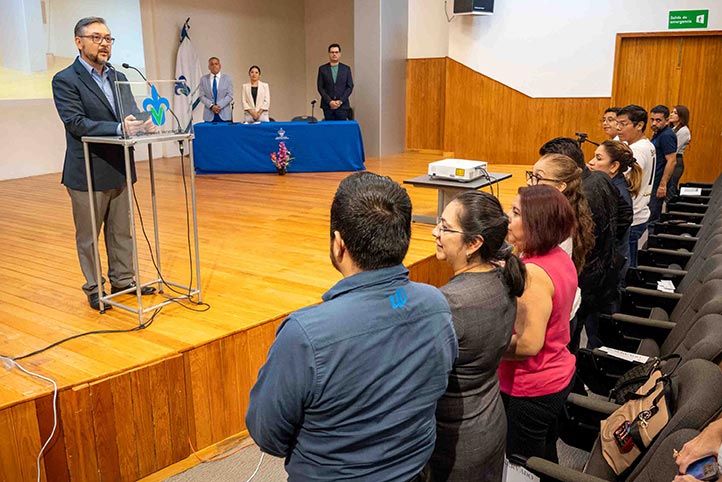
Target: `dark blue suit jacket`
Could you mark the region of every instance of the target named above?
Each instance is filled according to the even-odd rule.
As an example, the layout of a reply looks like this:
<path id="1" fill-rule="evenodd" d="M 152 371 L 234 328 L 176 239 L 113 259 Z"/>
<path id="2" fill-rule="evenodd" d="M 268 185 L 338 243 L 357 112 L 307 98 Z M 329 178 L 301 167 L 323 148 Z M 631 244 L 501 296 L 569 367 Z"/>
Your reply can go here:
<path id="1" fill-rule="evenodd" d="M 340 109 L 347 109 L 350 107 L 348 99 L 352 92 L 353 88 L 353 81 L 350 66 L 340 63 L 338 65 L 337 82 L 333 83 L 330 62 L 320 66 L 318 71 L 317 84 L 318 91 L 321 96 L 321 109 L 331 109 L 329 104 L 331 100 L 341 100 L 343 103 Z"/>
<path id="2" fill-rule="evenodd" d="M 61 183 L 74 190 L 87 191 L 87 185 L 82 136 L 116 136 L 118 124 L 122 121 L 114 113 L 105 95 L 86 69 L 76 57 L 75 62 L 55 75 L 52 81 L 53 96 L 56 108 L 66 130 L 66 151 Z M 89 144 L 94 191 L 101 191 L 123 187 L 126 182 L 123 148 L 117 145 L 97 144 Z M 109 75 L 115 93 L 115 81 L 128 81 L 124 74 L 111 69 Z M 131 161 L 132 181 L 136 180 L 134 163 Z M 123 110 L 123 112 L 137 112 L 134 105 Z M 117 94 L 115 94 L 116 112 L 120 113 Z M 129 92 L 123 99 L 133 99 Z"/>

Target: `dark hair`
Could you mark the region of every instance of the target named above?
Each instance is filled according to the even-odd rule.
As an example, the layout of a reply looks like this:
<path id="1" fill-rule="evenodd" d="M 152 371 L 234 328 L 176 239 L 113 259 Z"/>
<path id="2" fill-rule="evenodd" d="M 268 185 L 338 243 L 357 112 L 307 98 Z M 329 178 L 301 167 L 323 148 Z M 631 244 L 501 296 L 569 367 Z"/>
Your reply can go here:
<path id="1" fill-rule="evenodd" d="M 94 17 L 86 17 L 79 20 L 76 24 L 74 28 L 74 36 L 79 37 L 83 35 L 86 27 L 94 23 L 100 23 L 107 26 L 106 22 L 104 18 L 100 17 L 92 16 Z"/>
<path id="2" fill-rule="evenodd" d="M 626 115 L 630 120 L 634 124 L 641 122 L 643 123 L 642 132 L 646 131 L 646 127 L 648 119 L 647 111 L 642 107 L 638 105 L 631 104 L 622 108 L 617 114 L 617 116 Z"/>
<path id="3" fill-rule="evenodd" d="M 251 70 L 255 68 L 258 70 L 260 76 L 261 72 L 261 68 L 256 65 L 252 65 L 249 69 L 248 72 L 250 75 Z"/>
<path id="4" fill-rule="evenodd" d="M 463 232 L 463 240 L 465 244 L 473 241 L 477 236 L 481 236 L 483 240 L 481 247 L 473 253 L 471 257 L 479 257 L 483 262 L 495 264 L 503 260 L 503 270 L 504 280 L 511 295 L 517 297 L 521 296 L 524 290 L 526 271 L 524 265 L 512 251 L 512 247 L 505 240 L 508 230 L 509 219 L 505 214 L 498 199 L 490 194 L 478 191 L 467 191 L 456 196 L 452 202 L 458 202 L 461 208 L 458 221 Z"/>
<path id="5" fill-rule="evenodd" d="M 546 254 L 573 234 L 576 224 L 573 208 L 565 196 L 553 186 L 540 184 L 540 185 L 520 187 L 518 192 L 520 199 L 522 224 L 524 231 L 524 238 L 522 250 L 525 256 L 540 256 Z"/>
<path id="6" fill-rule="evenodd" d="M 661 113 L 666 120 L 670 116 L 670 111 L 668 107 L 664 105 L 655 105 L 650 111 L 650 113 Z"/>
<path id="7" fill-rule="evenodd" d="M 570 157 L 562 154 L 548 154 L 539 159 L 545 161 L 550 169 L 550 174 L 553 178 L 567 184 L 562 193 L 569 201 L 574 211 L 577 227 L 573 237 L 572 259 L 578 272 L 584 267 L 586 256 L 595 244 L 594 230 L 595 226 L 586 196 L 583 190 L 581 177 L 582 171 Z"/>
<path id="8" fill-rule="evenodd" d="M 616 107 L 608 107 L 604 112 L 604 114 L 611 112 L 617 114 L 618 114 L 621 109 L 622 108 Z"/>
<path id="9" fill-rule="evenodd" d="M 641 189 L 642 175 L 643 175 L 641 167 L 634 159 L 633 152 L 629 146 L 621 141 L 605 140 L 600 145 L 609 156 L 612 162 L 618 162 L 620 165 L 619 172 L 626 177 L 628 189 L 632 197 L 636 197 Z"/>
<path id="10" fill-rule="evenodd" d="M 217 57 L 213 56 L 208 59 L 209 64 L 212 60 L 218 60 L 220 63 L 220 59 Z"/>
<path id="11" fill-rule="evenodd" d="M 339 52 L 341 52 L 341 46 L 337 43 L 333 43 L 329 45 L 328 49 L 329 53 L 331 49 L 335 47 L 339 49 Z"/>
<path id="12" fill-rule="evenodd" d="M 557 137 L 546 142 L 539 150 L 539 154 L 543 156 L 549 154 L 562 154 L 572 159 L 581 170 L 585 168 L 586 164 L 583 152 L 579 144 L 579 142 L 574 139 L 565 137 Z"/>
<path id="13" fill-rule="evenodd" d="M 353 261 L 362 270 L 379 269 L 400 264 L 403 260 L 408 249 L 411 233 L 411 201 L 406 190 L 390 178 L 366 171 L 352 174 L 341 181 L 333 199 L 330 216 L 331 237 L 333 241 L 335 230 L 339 232 Z"/>
<path id="14" fill-rule="evenodd" d="M 679 118 L 679 122 L 673 126 L 676 133 L 681 127 L 688 126 L 690 114 L 689 110 L 686 106 L 682 105 L 678 105 L 674 107 L 677 112 Z"/>

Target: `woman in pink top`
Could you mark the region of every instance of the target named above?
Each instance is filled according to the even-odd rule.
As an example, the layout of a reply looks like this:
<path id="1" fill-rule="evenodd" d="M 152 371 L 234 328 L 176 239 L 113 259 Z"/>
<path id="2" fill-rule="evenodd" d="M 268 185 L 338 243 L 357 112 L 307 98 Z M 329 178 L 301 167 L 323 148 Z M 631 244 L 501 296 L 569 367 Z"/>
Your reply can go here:
<path id="1" fill-rule="evenodd" d="M 567 198 L 551 185 L 521 187 L 509 213 L 510 221 L 508 239 L 519 251 L 527 269 L 526 289 L 518 301 L 518 307 L 513 336 L 498 371 L 500 386 L 507 416 L 507 455 L 538 456 L 556 462 L 557 421 L 570 390 L 575 370 L 575 357 L 566 349 L 570 339 L 569 316 L 577 287 L 577 273 L 571 258 L 558 245 L 574 233 L 576 224 L 574 212 Z"/>

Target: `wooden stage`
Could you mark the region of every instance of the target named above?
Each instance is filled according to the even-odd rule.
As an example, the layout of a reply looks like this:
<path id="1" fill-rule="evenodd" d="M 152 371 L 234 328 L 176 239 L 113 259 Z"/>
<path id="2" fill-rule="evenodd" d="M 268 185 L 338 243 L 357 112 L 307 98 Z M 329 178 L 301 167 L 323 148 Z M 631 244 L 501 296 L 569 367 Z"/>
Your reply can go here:
<path id="1" fill-rule="evenodd" d="M 329 207 L 338 182 L 349 173 L 292 174 L 287 175 L 251 174 L 198 176 L 196 180 L 203 298 L 212 309 L 198 313 L 174 304 L 164 308 L 147 329 L 130 333 L 95 335 L 80 338 L 20 361 L 23 367 L 57 381 L 59 429 L 41 462 L 42 481 L 136 480 L 190 456 L 192 446 L 201 449 L 245 430 L 244 418 L 250 390 L 279 324 L 288 312 L 320 301 L 320 296 L 341 277 L 329 264 Z M 137 325 L 137 316 L 116 308 L 102 315 L 90 309 L 80 288 L 83 282 L 76 255 L 70 202 L 57 174 L 0 182 L 0 241 L 4 249 L 0 272 L 0 354 L 14 358 L 74 334 L 99 329 L 128 329 Z M 52 386 L 15 369 L 0 371 L 0 481 L 30 481 L 36 478 L 36 455 L 53 427 Z M 155 161 L 164 278 L 187 285 L 190 274 L 183 186 L 179 158 Z M 407 262 L 414 280 L 440 285 L 449 278 L 449 270 L 436 260 L 431 226 L 415 224 Z M 425 173 L 427 164 L 441 157 L 433 154 L 410 153 L 366 161 L 367 169 L 400 181 Z M 491 165 L 493 171 L 513 173 L 513 178 L 500 184 L 502 202 L 506 208 L 524 179 L 525 166 Z M 152 228 L 147 163 L 139 163 L 138 197 L 148 230 Z M 416 213 L 436 213 L 436 190 L 408 187 Z M 142 281 L 155 278 L 147 246 L 139 241 Z"/>

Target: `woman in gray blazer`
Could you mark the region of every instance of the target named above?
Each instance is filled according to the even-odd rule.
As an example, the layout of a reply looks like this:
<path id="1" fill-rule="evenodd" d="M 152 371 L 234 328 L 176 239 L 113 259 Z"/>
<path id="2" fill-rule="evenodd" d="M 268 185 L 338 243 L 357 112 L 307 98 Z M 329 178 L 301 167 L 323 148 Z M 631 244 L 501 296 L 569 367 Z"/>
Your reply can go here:
<path id="1" fill-rule="evenodd" d="M 269 122 L 270 96 L 270 90 L 268 84 L 260 81 L 261 70 L 258 66 L 254 65 L 249 69 L 249 76 L 250 82 L 243 84 L 242 102 L 243 106 L 245 123 L 263 122 Z"/>

